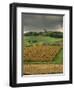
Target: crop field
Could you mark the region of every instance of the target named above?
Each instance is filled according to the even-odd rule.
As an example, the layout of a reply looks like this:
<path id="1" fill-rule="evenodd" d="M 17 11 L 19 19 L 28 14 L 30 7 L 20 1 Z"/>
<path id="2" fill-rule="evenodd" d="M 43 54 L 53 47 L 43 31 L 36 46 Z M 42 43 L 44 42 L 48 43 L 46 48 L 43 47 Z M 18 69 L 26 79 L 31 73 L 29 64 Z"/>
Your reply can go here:
<path id="1" fill-rule="evenodd" d="M 23 74 L 26 75 L 42 74 L 52 74 L 63 73 L 63 39 L 62 37 L 60 38 L 51 37 L 50 35 L 48 36 L 49 35 L 44 35 L 38 34 L 40 35 L 24 35 L 23 40 Z M 41 33 L 44 34 L 46 33 Z M 59 36 L 58 33 L 57 35 Z"/>
<path id="2" fill-rule="evenodd" d="M 24 55 L 25 61 L 52 61 L 54 57 L 55 57 L 62 47 L 60 46 L 46 46 L 40 45 L 38 46 L 33 46 L 24 48 Z"/>
<path id="3" fill-rule="evenodd" d="M 58 65 L 60 64 L 27 64 L 23 66 L 23 72 L 24 70 L 23 74 L 24 73 L 27 75 L 32 74 L 30 75 L 37 74 L 53 74 L 62 73 L 63 71 L 63 65 L 62 64 Z"/>

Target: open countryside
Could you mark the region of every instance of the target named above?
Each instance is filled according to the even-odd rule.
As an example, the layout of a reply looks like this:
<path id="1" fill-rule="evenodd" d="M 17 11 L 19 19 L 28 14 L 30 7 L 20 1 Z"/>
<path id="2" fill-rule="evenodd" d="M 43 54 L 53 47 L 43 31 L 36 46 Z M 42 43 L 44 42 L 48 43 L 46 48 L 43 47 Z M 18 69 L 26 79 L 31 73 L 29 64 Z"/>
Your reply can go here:
<path id="1" fill-rule="evenodd" d="M 24 33 L 23 38 L 23 74 L 26 75 L 42 74 L 52 74 L 63 73 L 63 32 L 53 31 L 49 31 L 45 30 L 42 32 L 30 32 Z"/>

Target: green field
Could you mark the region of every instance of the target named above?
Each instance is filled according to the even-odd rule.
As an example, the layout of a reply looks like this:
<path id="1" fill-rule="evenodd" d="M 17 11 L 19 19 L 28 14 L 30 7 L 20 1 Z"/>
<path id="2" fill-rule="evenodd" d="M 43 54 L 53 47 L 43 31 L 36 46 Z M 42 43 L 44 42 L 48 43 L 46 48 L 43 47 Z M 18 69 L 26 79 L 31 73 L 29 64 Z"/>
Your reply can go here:
<path id="1" fill-rule="evenodd" d="M 24 38 L 24 45 L 26 46 L 39 45 L 44 45 L 42 44 L 46 45 L 58 43 L 63 41 L 63 39 L 61 38 L 55 38 L 48 36 L 24 36 L 23 40 Z"/>
<path id="2" fill-rule="evenodd" d="M 63 49 L 60 50 L 60 51 L 53 60 L 53 62 L 51 63 L 56 64 L 63 64 Z"/>

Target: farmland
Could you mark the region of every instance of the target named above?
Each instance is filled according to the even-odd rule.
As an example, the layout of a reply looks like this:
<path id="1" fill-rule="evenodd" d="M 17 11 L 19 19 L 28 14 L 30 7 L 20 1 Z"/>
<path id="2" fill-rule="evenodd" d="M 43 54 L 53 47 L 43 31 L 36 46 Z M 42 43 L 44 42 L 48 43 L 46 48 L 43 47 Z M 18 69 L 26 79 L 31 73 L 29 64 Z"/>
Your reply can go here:
<path id="1" fill-rule="evenodd" d="M 40 45 L 38 46 L 26 47 L 24 50 L 24 55 L 25 61 L 52 61 L 55 56 L 60 50 L 62 47 L 61 46 L 57 47 L 59 46 L 48 46 Z"/>
<path id="2" fill-rule="evenodd" d="M 53 32 L 51 35 L 51 32 L 44 32 L 42 33 L 37 34 L 35 33 L 29 33 L 24 35 L 23 38 L 23 74 L 31 75 L 34 74 L 50 74 L 63 73 L 63 37 L 60 37 L 61 34 L 58 34 Z M 56 34 L 57 37 L 54 37 L 55 35 Z"/>
<path id="3" fill-rule="evenodd" d="M 25 66 L 24 64 L 23 71 L 25 72 L 22 72 L 28 75 L 31 74 L 31 75 L 36 74 L 53 74 L 62 73 L 63 71 L 62 67 L 63 69 L 63 65 L 55 64 L 56 65 L 52 64 L 26 64 Z"/>

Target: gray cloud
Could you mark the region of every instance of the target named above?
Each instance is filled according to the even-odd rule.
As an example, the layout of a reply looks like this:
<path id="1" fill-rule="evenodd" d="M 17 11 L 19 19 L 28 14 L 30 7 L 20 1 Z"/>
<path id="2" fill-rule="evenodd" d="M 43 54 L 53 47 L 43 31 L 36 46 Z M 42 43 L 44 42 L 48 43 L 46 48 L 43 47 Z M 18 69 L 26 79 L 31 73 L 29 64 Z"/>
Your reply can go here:
<path id="1" fill-rule="evenodd" d="M 61 15 L 44 15 L 32 14 L 28 14 L 22 13 L 22 25 L 24 30 L 27 31 L 40 31 L 44 28 L 46 28 L 48 30 L 56 30 L 62 28 L 63 28 L 63 16 Z"/>

